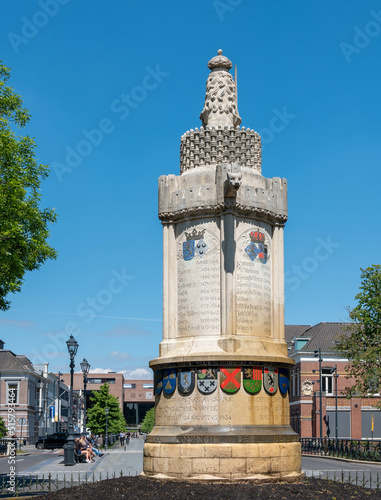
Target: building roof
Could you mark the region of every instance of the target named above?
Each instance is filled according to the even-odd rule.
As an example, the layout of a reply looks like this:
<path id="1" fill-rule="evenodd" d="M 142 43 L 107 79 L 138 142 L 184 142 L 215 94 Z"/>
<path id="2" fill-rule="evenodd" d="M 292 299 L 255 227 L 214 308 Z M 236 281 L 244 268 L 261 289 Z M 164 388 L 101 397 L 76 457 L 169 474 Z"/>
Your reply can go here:
<path id="1" fill-rule="evenodd" d="M 303 339 L 304 337 L 307 341 L 299 351 L 308 352 L 312 352 L 320 347 L 322 352 L 334 354 L 338 339 L 342 335 L 349 336 L 351 333 L 349 329 L 351 323 L 326 322 L 322 322 L 307 329 L 303 333 L 293 336 Z M 295 344 L 293 344 L 292 339 L 287 342 L 289 346 L 289 355 L 295 354 L 297 352 L 295 349 Z M 297 329 L 293 330 L 297 332 Z"/>
<path id="2" fill-rule="evenodd" d="M 285 339 L 286 343 L 287 343 L 291 342 L 294 338 L 302 336 L 303 334 L 306 330 L 311 328 L 311 325 L 285 325 Z"/>
<path id="3" fill-rule="evenodd" d="M 24 356 L 17 356 L 11 351 L 2 350 L 0 353 L 0 359 L 1 373 L 3 374 L 8 371 L 11 372 L 31 372 L 35 373 L 32 365 L 28 358 Z"/>

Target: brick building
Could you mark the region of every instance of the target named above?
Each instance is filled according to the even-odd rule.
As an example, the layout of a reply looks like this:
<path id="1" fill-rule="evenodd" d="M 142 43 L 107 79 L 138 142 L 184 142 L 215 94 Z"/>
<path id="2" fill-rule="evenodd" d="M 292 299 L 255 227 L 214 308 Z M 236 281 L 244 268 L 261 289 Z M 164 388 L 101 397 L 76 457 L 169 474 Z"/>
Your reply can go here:
<path id="1" fill-rule="evenodd" d="M 141 380 L 126 380 L 122 374 L 114 372 L 102 373 L 96 373 L 90 372 L 87 377 L 86 400 L 86 407 L 91 409 L 92 403 L 90 399 L 92 392 L 100 389 L 101 385 L 108 383 L 110 388 L 110 394 L 114 395 L 119 401 L 119 405 L 128 425 L 137 425 L 141 423 L 147 411 L 154 406 L 153 383 L 153 379 Z M 83 379 L 83 372 L 74 373 L 73 386 L 74 391 L 83 392 L 84 388 Z M 70 373 L 66 373 L 61 376 L 66 384 L 70 384 Z"/>
<path id="2" fill-rule="evenodd" d="M 348 360 L 342 357 L 335 350 L 339 336 L 343 334 L 350 335 L 346 328 L 349 324 L 341 323 L 330 323 L 324 322 L 314 326 L 304 325 L 285 325 L 285 337 L 289 351 L 289 356 L 295 360 L 295 364 L 290 374 L 290 412 L 291 424 L 296 432 L 302 437 L 320 437 L 320 404 L 319 365 L 318 356 L 315 358 L 315 350 L 321 349 L 322 367 L 322 420 L 323 437 L 335 437 L 336 427 L 336 400 L 337 402 L 338 438 L 364 439 L 372 437 L 372 418 L 374 423 L 373 438 L 381 439 L 381 411 L 371 405 L 380 400 L 380 395 L 375 395 L 368 398 L 356 398 L 348 399 L 343 394 L 344 389 L 353 385 L 355 381 L 345 378 L 346 374 L 345 370 Z"/>
<path id="3" fill-rule="evenodd" d="M 58 407 L 61 411 L 60 415 L 63 422 L 67 422 L 67 387 L 62 384 L 56 376 L 48 371 L 48 362 L 40 366 L 34 365 L 25 355 L 18 355 L 11 351 L 4 349 L 4 342 L 0 340 L 0 415 L 3 419 L 7 429 L 15 428 L 17 437 L 26 439 L 28 443 L 34 443 L 38 437 L 57 431 L 60 424 L 58 417 Z M 58 393 L 61 398 L 56 398 Z"/>

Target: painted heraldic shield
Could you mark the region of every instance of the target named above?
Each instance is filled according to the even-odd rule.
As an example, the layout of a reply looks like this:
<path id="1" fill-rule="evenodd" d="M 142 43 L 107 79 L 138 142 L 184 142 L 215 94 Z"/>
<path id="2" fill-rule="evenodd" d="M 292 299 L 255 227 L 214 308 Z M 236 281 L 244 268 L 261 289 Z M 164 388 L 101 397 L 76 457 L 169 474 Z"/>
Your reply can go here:
<path id="1" fill-rule="evenodd" d="M 195 252 L 195 241 L 193 240 L 188 240 L 184 242 L 183 243 L 183 258 L 185 261 L 189 261 L 193 259 Z"/>
<path id="2" fill-rule="evenodd" d="M 165 369 L 167 370 L 163 370 L 163 391 L 168 395 L 173 393 L 176 387 L 176 374 L 175 369 Z"/>
<path id="3" fill-rule="evenodd" d="M 162 370 L 156 370 L 154 373 L 154 391 L 155 395 L 160 395 L 163 387 Z"/>
<path id="4" fill-rule="evenodd" d="M 188 371 L 179 370 L 178 375 L 178 391 L 182 394 L 190 394 L 193 390 L 195 386 L 195 375 L 194 370 Z"/>
<path id="5" fill-rule="evenodd" d="M 270 394 L 275 394 L 277 390 L 278 386 L 278 369 L 273 367 L 264 367 L 263 380 L 263 384 L 266 391 Z"/>
<path id="6" fill-rule="evenodd" d="M 203 239 L 199 239 L 201 240 L 198 240 L 195 246 L 195 252 L 202 258 L 206 252 L 208 248 L 207 244 L 206 243 Z"/>
<path id="7" fill-rule="evenodd" d="M 279 371 L 279 388 L 281 392 L 281 393 L 286 394 L 289 389 L 289 370 L 284 368 L 280 368 Z"/>
<path id="8" fill-rule="evenodd" d="M 217 386 L 217 370 L 213 368 L 214 369 L 201 369 L 197 371 L 197 386 L 200 392 L 204 394 L 211 394 L 216 390 Z"/>
<path id="9" fill-rule="evenodd" d="M 234 393 L 238 391 L 241 385 L 241 368 L 239 367 L 231 368 L 227 368 L 221 367 L 220 370 L 221 377 L 220 380 L 221 387 L 225 392 L 230 393 Z"/>
<path id="10" fill-rule="evenodd" d="M 245 389 L 249 392 L 253 394 L 260 392 L 262 385 L 262 367 L 258 366 L 252 366 L 254 367 L 243 368 L 243 384 Z"/>

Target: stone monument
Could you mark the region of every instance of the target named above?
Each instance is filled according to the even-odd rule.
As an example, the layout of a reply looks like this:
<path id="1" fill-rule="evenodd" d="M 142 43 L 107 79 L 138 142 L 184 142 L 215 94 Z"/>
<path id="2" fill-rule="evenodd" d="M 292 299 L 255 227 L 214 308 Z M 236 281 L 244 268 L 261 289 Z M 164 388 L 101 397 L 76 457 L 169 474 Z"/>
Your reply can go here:
<path id="1" fill-rule="evenodd" d="M 147 437 L 144 452 L 143 476 L 161 479 L 239 481 L 299 480 L 301 470 L 300 446 L 298 436 L 289 425 L 289 369 L 294 362 L 287 357 L 287 348 L 284 338 L 284 291 L 283 228 L 287 218 L 287 182 L 281 178 L 268 179 L 261 175 L 261 137 L 253 130 L 240 126 L 241 120 L 238 112 L 236 83 L 229 71 L 232 67 L 232 62 L 219 51 L 217 56 L 208 61 L 211 72 L 207 78 L 205 104 L 200 116 L 203 125 L 182 135 L 180 150 L 180 175 L 161 176 L 159 180 L 159 217 L 163 225 L 163 340 L 160 345 L 160 356 L 149 364 L 154 371 L 156 411 L 155 427 Z"/>

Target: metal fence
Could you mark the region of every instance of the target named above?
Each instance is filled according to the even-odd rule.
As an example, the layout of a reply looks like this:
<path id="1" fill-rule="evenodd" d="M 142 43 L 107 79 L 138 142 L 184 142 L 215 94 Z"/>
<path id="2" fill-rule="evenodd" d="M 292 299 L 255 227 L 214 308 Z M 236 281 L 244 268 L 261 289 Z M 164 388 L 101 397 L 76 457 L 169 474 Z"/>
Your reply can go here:
<path id="1" fill-rule="evenodd" d="M 118 473 L 101 473 L 97 474 L 88 472 L 78 473 L 37 474 L 29 475 L 18 474 L 13 476 L 6 474 L 0 475 L 0 498 L 28 496 L 53 492 L 63 488 L 67 488 L 125 476 L 138 476 L 137 472 L 125 474 L 122 470 Z M 301 438 L 302 450 L 304 454 L 356 459 L 368 461 L 381 461 L 381 441 L 367 441 L 323 439 L 317 438 Z M 312 477 L 334 481 L 339 481 L 376 490 L 381 490 L 381 473 L 368 471 L 360 471 L 338 470 L 322 471 L 304 470 L 306 477 Z M 112 442 L 117 439 L 117 434 L 110 438 Z"/>
<path id="2" fill-rule="evenodd" d="M 136 476 L 139 474 L 124 474 L 121 469 L 120 473 L 104 474 L 99 473 L 98 475 L 86 473 L 56 474 L 38 475 L 40 474 L 26 476 L 20 475 L 16 477 L 2 476 L 0 484 L 0 498 L 4 498 L 41 495 L 53 492 L 63 488 L 70 488 L 81 485 L 93 483 L 104 480 L 127 476 Z M 338 471 L 314 471 L 310 470 L 305 472 L 305 477 L 312 477 L 320 479 L 348 483 L 366 488 L 370 488 L 379 491 L 381 490 L 381 477 L 380 473 L 373 473 L 369 471 L 348 471 L 344 470 Z M 10 488 L 10 480 L 14 482 L 14 486 Z"/>
<path id="3" fill-rule="evenodd" d="M 302 453 L 312 455 L 329 456 L 357 460 L 381 462 L 381 441 L 341 439 L 313 438 L 300 438 Z"/>
<path id="4" fill-rule="evenodd" d="M 108 479 L 113 479 L 125 476 L 137 476 L 138 474 L 123 473 L 121 469 L 120 473 L 100 473 L 96 475 L 95 473 L 90 473 L 50 474 L 44 474 L 26 475 L 18 474 L 17 476 L 3 475 L 0 480 L 0 498 L 4 498 L 34 495 L 39 494 L 50 493 L 63 488 L 69 488 L 85 484 L 93 483 Z"/>
<path id="5" fill-rule="evenodd" d="M 381 477 L 380 473 L 376 473 L 369 471 L 358 471 L 342 470 L 320 471 L 308 470 L 304 472 L 305 476 L 314 478 L 351 484 L 356 486 L 360 486 L 366 488 L 370 488 L 379 491 L 381 490 Z"/>

